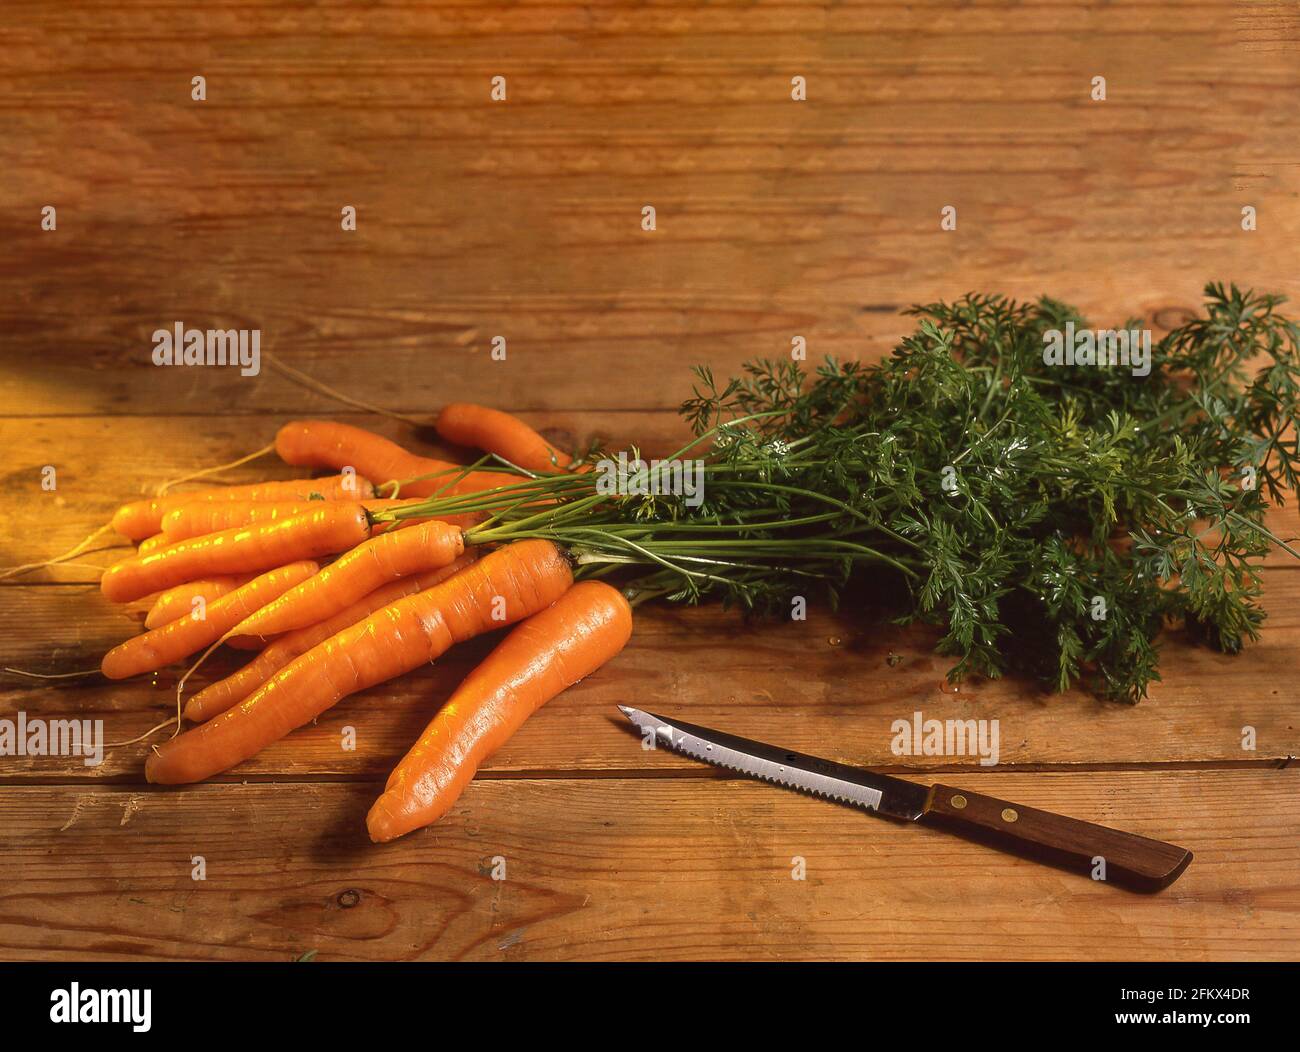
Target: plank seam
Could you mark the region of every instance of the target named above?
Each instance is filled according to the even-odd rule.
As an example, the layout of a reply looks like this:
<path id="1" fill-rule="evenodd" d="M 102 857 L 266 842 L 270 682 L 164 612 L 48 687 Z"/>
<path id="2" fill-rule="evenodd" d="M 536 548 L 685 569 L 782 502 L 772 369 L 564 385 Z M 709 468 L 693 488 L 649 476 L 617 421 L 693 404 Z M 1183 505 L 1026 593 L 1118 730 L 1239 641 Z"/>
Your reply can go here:
<path id="1" fill-rule="evenodd" d="M 1261 772 L 1300 771 L 1300 764 L 1295 757 L 1281 756 L 1250 761 L 1220 760 L 1192 761 L 1141 761 L 1090 763 L 1032 763 L 977 767 L 958 765 L 939 765 L 921 770 L 894 766 L 872 766 L 871 770 L 920 780 L 941 776 L 1048 773 L 1087 774 L 1173 773 L 1238 771 Z M 596 781 L 701 780 L 724 782 L 754 783 L 754 779 L 706 769 L 674 768 L 659 770 L 642 770 L 630 768 L 584 769 L 529 769 L 480 772 L 475 781 Z M 185 791 L 177 788 L 166 788 L 123 775 L 96 780 L 29 777 L 17 775 L 0 781 L 0 790 L 37 787 L 93 789 L 97 788 L 151 790 L 159 793 Z M 275 774 L 255 774 L 236 779 L 212 779 L 199 785 L 214 786 L 289 784 L 296 785 L 382 785 L 385 777 L 317 774 L 306 776 Z"/>

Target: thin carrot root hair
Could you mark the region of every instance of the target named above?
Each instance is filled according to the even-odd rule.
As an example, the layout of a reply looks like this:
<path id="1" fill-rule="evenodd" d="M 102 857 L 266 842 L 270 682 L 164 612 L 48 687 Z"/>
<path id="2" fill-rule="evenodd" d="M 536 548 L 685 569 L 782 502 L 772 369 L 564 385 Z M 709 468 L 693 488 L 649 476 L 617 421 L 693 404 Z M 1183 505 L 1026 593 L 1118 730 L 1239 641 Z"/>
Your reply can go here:
<path id="1" fill-rule="evenodd" d="M 98 674 L 101 670 L 95 669 L 72 672 L 51 674 L 34 672 L 6 666 L 2 671 L 17 675 L 32 678 L 49 680 L 81 677 Z"/>
<path id="2" fill-rule="evenodd" d="M 112 530 L 112 523 L 105 523 L 71 549 L 63 554 L 44 561 L 6 568 L 0 572 L 0 579 L 4 579 L 53 565 L 67 562 L 84 553 L 91 543 L 103 534 Z M 94 567 L 102 572 L 103 567 Z"/>
<path id="3" fill-rule="evenodd" d="M 185 684 L 190 677 L 216 649 L 224 643 L 234 634 L 232 630 L 212 644 L 182 676 L 177 684 L 176 696 L 177 702 L 177 712 L 174 718 L 176 722 L 176 730 L 172 737 L 179 733 L 183 716 L 183 692 Z"/>
<path id="4" fill-rule="evenodd" d="M 92 563 L 66 560 L 61 562 L 46 564 L 49 566 L 56 566 L 91 571 L 102 576 L 107 567 Z"/>
<path id="5" fill-rule="evenodd" d="M 115 748 L 135 744 L 145 740 L 161 729 L 175 722 L 177 726 L 176 732 L 172 733 L 174 738 L 179 731 L 179 716 L 172 716 L 135 738 L 122 741 L 105 743 L 103 748 Z"/>
<path id="6" fill-rule="evenodd" d="M 160 497 L 166 494 L 171 487 L 186 482 L 205 477 L 238 467 L 275 451 L 275 444 L 271 443 L 255 452 L 227 463 L 199 470 L 159 484 L 155 489 L 154 496 Z"/>
<path id="7" fill-rule="evenodd" d="M 309 390 L 348 405 L 418 427 L 429 427 L 430 421 L 423 421 L 349 396 L 282 361 L 270 351 L 263 350 L 260 357 L 284 377 Z"/>

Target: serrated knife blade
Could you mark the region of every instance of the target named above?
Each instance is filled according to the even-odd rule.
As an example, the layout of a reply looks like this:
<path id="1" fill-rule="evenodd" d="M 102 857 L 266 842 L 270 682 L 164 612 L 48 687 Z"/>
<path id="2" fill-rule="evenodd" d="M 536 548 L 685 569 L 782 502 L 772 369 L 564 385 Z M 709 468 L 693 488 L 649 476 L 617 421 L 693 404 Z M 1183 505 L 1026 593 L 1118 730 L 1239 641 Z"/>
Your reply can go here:
<path id="1" fill-rule="evenodd" d="M 1193 858 L 1190 851 L 1175 845 L 938 783 L 928 787 L 880 773 L 784 749 L 620 704 L 618 709 L 641 731 L 645 742 L 666 746 L 688 757 L 758 779 L 866 810 L 873 814 L 929 826 L 1015 854 L 1134 890 L 1150 892 L 1162 889 L 1178 878 Z"/>
<path id="2" fill-rule="evenodd" d="M 918 820 L 924 809 L 928 788 L 908 781 L 777 747 L 661 716 L 621 704 L 618 708 L 647 738 L 692 758 L 769 782 L 894 818 L 910 821 Z"/>

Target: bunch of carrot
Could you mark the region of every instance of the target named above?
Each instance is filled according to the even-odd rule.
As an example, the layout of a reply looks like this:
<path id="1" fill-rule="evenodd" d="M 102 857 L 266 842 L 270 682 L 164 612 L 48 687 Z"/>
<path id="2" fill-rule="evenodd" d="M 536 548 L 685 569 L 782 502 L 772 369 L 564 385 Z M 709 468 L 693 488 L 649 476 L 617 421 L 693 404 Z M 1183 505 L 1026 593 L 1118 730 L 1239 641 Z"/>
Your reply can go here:
<path id="1" fill-rule="evenodd" d="M 446 812 L 481 765 L 539 706 L 619 653 L 631 634 L 631 608 L 621 592 L 597 580 L 575 583 L 567 554 L 546 539 L 526 539 L 483 550 L 465 541 L 474 517 L 380 519 L 382 514 L 431 494 L 480 493 L 519 479 L 515 474 L 469 468 L 420 456 L 366 430 L 329 421 L 298 421 L 280 428 L 274 450 L 288 465 L 337 472 L 325 477 L 203 489 L 128 503 L 113 516 L 113 528 L 139 545 L 134 555 L 108 568 L 100 582 L 104 597 L 116 602 L 151 601 L 143 633 L 114 648 L 102 660 L 103 675 L 115 680 L 147 673 L 224 644 L 259 650 L 243 668 L 191 696 L 178 716 L 177 735 L 152 749 L 145 766 L 148 780 L 163 784 L 191 783 L 228 770 L 348 696 L 433 661 L 453 645 L 504 625 L 518 625 L 445 703 L 398 766 L 366 819 L 371 839 L 384 842 L 434 821 Z M 479 405 L 446 406 L 436 425 L 441 436 L 459 445 L 474 446 L 527 473 L 561 472 L 572 460 L 515 417 Z M 181 716 L 196 725 L 180 733 Z"/>

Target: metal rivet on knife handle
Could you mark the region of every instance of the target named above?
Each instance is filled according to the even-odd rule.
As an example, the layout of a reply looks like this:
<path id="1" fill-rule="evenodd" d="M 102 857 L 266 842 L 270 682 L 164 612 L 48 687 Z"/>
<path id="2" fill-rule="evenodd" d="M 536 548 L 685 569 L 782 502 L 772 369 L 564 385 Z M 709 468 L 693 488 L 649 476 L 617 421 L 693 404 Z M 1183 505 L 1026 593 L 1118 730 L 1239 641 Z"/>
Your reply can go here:
<path id="1" fill-rule="evenodd" d="M 958 793 L 951 798 L 950 803 L 953 808 L 960 809 L 967 807 L 967 800 L 965 796 Z"/>

